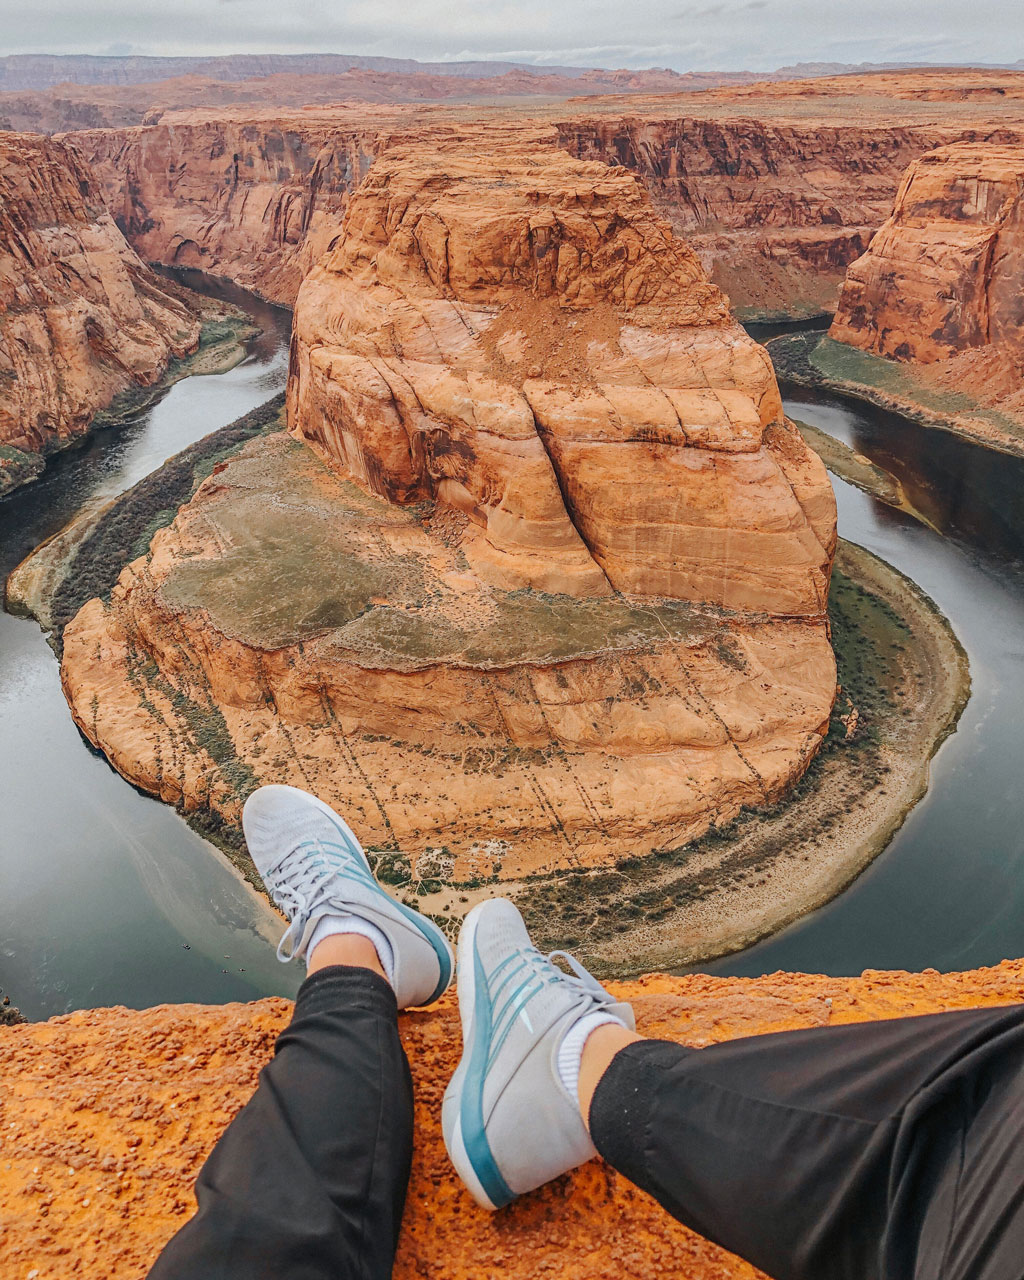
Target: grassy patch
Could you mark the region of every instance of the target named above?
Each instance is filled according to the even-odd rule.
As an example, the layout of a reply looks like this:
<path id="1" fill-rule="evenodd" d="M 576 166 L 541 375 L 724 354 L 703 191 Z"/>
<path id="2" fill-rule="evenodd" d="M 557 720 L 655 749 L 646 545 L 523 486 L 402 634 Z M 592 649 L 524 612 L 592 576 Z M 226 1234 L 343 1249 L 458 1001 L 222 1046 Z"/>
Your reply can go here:
<path id="1" fill-rule="evenodd" d="M 971 418 L 987 423 L 1003 435 L 1024 444 L 1024 425 L 999 411 L 983 405 L 969 395 L 936 387 L 918 375 L 913 366 L 894 361 L 833 340 L 816 332 L 779 336 L 766 344 L 780 379 L 798 384 L 829 388 L 896 409 L 919 423 L 948 429 L 952 420 Z"/>
<path id="2" fill-rule="evenodd" d="M 179 507 L 187 501 L 218 462 L 236 452 L 256 435 L 280 428 L 284 401 L 283 393 L 239 419 L 188 447 L 120 497 L 80 546 L 53 600 L 52 611 L 57 643 L 65 627 L 86 601 L 96 596 L 107 598 L 124 565 L 145 552 L 156 531 L 172 521 Z"/>

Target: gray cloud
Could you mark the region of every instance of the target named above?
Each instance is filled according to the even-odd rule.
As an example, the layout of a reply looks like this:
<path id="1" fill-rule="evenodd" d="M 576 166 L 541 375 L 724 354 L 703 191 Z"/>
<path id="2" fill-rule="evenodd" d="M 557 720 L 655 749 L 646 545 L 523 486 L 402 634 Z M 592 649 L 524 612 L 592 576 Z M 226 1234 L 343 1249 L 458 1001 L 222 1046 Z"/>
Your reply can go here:
<path id="1" fill-rule="evenodd" d="M 504 58 L 541 64 L 574 63 L 609 66 L 669 65 L 678 69 L 766 69 L 800 60 L 874 61 L 907 60 L 996 62 L 1024 56 L 1024 7 L 1016 0 L 978 0 L 967 7 L 959 0 L 745 0 L 701 0 L 682 8 L 677 0 L 559 0 L 334 0 L 163 0 L 34 0 L 0 0 L 0 53 L 33 52 L 101 53 L 124 49 L 152 54 L 220 54 L 234 52 L 337 52 L 430 60 Z"/>

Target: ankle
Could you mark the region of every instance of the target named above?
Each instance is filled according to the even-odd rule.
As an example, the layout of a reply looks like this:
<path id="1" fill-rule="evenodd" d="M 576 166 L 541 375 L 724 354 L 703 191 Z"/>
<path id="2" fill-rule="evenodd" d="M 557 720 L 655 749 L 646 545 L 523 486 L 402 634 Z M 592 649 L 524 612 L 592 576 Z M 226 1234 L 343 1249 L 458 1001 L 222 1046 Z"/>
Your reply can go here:
<path id="1" fill-rule="evenodd" d="M 342 966 L 365 968 L 376 973 L 387 981 L 388 976 L 375 946 L 367 937 L 353 933 L 330 934 L 315 945 L 307 956 L 307 975 L 327 967 Z"/>
<path id="2" fill-rule="evenodd" d="M 584 1046 L 580 1062 L 578 1086 L 578 1098 L 581 1116 L 589 1132 L 589 1116 L 594 1093 L 614 1057 L 626 1046 L 644 1038 L 619 1022 L 601 1024 L 589 1035 Z"/>

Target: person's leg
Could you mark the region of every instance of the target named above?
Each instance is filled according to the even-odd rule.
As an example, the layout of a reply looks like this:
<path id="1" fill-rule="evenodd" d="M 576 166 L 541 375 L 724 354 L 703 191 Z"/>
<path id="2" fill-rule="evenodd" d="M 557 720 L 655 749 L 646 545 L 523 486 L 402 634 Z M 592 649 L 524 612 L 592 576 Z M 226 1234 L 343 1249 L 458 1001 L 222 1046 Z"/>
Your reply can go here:
<path id="1" fill-rule="evenodd" d="M 413 1112 L 411 1079 L 397 1030 L 397 1009 L 429 1003 L 446 989 L 454 967 L 450 948 L 437 926 L 390 897 L 374 880 L 359 843 L 342 819 L 319 800 L 290 787 L 265 787 L 252 794 L 242 814 L 248 848 L 271 896 L 290 919 L 279 953 L 290 943 L 284 958 L 307 958 L 308 976 L 298 994 L 291 1023 L 280 1037 L 255 1093 L 222 1136 L 196 1180 L 198 1212 L 171 1241 L 150 1271 L 150 1280 L 351 1280 L 383 1280 L 391 1275 L 411 1161 Z"/>
<path id="2" fill-rule="evenodd" d="M 373 948 L 364 938 L 330 937 L 335 962 L 314 967 L 300 990 L 291 1022 L 277 1042 L 274 1057 L 261 1074 L 258 1089 L 218 1141 L 195 1183 L 198 1211 L 168 1245 L 150 1272 L 151 1280 L 250 1280 L 288 1276 L 288 1280 L 340 1280 L 390 1277 L 399 1230 L 412 1152 L 413 1106 L 410 1073 L 398 1034 L 396 996 L 377 966 L 362 967 L 363 955 L 346 965 L 344 957 L 348 942 Z"/>
<path id="3" fill-rule="evenodd" d="M 597 1153 L 661 1202 L 675 1217 L 781 1280 L 1022 1280 L 1024 1267 L 1024 1007 L 1001 1008 L 753 1037 L 699 1050 L 636 1037 L 629 1017 L 589 975 L 571 976 L 534 950 L 513 904 L 495 899 L 471 911 L 458 942 L 464 1054 L 446 1095 L 441 1123 L 455 1168 L 481 1206 L 497 1208 Z"/>
<path id="4" fill-rule="evenodd" d="M 606 1160 L 658 1200 L 674 1217 L 781 1280 L 1022 1280 L 1024 1271 L 1024 1007 L 969 1011 L 746 1038 L 695 1051 L 660 1040 L 620 1044 L 606 1028 L 592 1036 L 583 1053 L 580 1100 L 593 1141 Z"/>

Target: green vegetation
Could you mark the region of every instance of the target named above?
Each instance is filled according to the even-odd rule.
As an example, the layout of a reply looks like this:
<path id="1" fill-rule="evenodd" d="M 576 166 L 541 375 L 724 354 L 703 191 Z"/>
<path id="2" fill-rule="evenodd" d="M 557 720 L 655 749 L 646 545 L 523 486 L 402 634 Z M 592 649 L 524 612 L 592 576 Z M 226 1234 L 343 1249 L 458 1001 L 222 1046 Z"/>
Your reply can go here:
<path id="1" fill-rule="evenodd" d="M 986 423 L 1008 439 L 1008 448 L 1016 444 L 1024 449 L 1024 425 L 995 409 L 986 407 L 966 394 L 936 387 L 917 374 L 913 366 L 887 359 L 834 340 L 816 331 L 776 337 L 766 344 L 780 380 L 802 385 L 830 389 L 892 409 L 923 425 L 946 430 L 956 429 L 957 419 L 971 418 Z"/>
<path id="2" fill-rule="evenodd" d="M 284 399 L 282 394 L 184 450 L 120 497 L 79 547 L 52 601 L 52 614 L 58 646 L 63 629 L 87 600 L 97 596 L 107 599 L 124 565 L 146 551 L 155 531 L 171 523 L 179 507 L 188 500 L 217 463 L 237 452 L 250 438 L 281 428 Z"/>
<path id="3" fill-rule="evenodd" d="M 42 455 L 24 452 L 10 444 L 0 443 L 0 499 L 17 488 L 37 478 L 45 468 L 45 461 Z"/>

